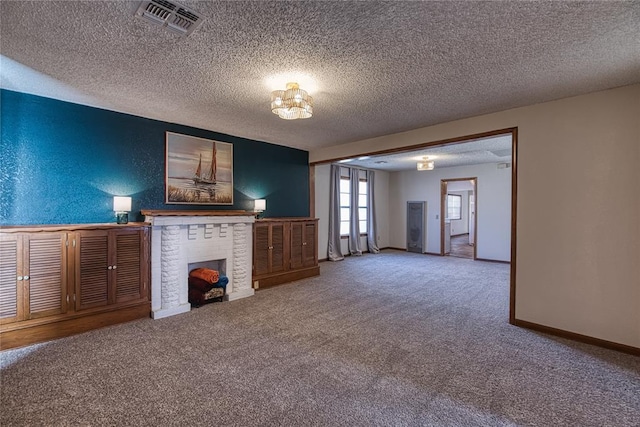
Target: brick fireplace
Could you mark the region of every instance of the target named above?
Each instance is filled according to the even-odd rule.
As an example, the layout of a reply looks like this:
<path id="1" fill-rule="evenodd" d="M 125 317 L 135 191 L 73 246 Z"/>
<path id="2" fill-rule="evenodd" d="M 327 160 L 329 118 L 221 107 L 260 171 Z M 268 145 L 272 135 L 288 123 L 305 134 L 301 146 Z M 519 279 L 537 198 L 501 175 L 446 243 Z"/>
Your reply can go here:
<path id="1" fill-rule="evenodd" d="M 188 281 L 189 265 L 213 263 L 225 266 L 225 273 L 229 279 L 226 299 L 230 301 L 241 298 L 252 296 L 254 291 L 251 285 L 252 265 L 252 224 L 255 220 L 254 213 L 243 211 L 180 211 L 144 210 L 145 222 L 151 223 L 151 284 L 152 318 L 157 319 L 187 312 L 192 308 L 188 301 Z"/>

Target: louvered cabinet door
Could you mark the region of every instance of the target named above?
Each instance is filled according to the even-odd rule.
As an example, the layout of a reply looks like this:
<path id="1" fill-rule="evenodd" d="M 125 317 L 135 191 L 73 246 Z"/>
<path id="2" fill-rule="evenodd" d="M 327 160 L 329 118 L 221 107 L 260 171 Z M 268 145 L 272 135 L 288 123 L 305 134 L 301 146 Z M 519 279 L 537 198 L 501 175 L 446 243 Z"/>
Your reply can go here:
<path id="1" fill-rule="evenodd" d="M 291 263 L 291 268 L 294 269 L 301 268 L 304 263 L 304 256 L 303 252 L 304 236 L 303 232 L 304 228 L 304 224 L 299 222 L 291 222 L 291 233 L 290 237 L 291 243 L 290 255 Z"/>
<path id="2" fill-rule="evenodd" d="M 16 322 L 23 319 L 23 306 L 22 302 L 23 298 L 22 261 L 22 236 L 15 234 L 0 235 L 0 324 Z"/>
<path id="3" fill-rule="evenodd" d="M 285 246 L 286 241 L 285 230 L 285 223 L 271 223 L 271 236 L 270 265 L 271 267 L 270 272 L 275 273 L 285 271 L 286 267 Z"/>
<path id="4" fill-rule="evenodd" d="M 302 263 L 304 267 L 314 266 L 318 264 L 317 257 L 317 221 L 310 221 L 302 224 L 304 240 L 303 245 L 303 259 Z"/>
<path id="5" fill-rule="evenodd" d="M 269 273 L 269 264 L 270 244 L 269 242 L 270 226 L 267 224 L 254 223 L 254 248 L 253 252 L 254 260 L 253 266 L 254 270 L 253 275 L 257 276 Z"/>
<path id="6" fill-rule="evenodd" d="M 76 260 L 75 264 L 76 272 L 76 302 L 76 310 L 80 310 L 102 306 L 109 304 L 109 281 L 112 270 L 112 266 L 109 262 L 109 232 L 105 230 L 98 230 L 96 231 L 78 231 L 76 239 Z"/>
<path id="7" fill-rule="evenodd" d="M 26 309 L 29 318 L 36 318 L 64 313 L 67 311 L 67 252 L 66 248 L 67 234 L 62 232 L 56 233 L 31 233 L 25 236 L 25 244 L 27 248 L 24 261 L 28 268 L 24 269 L 25 299 L 28 303 Z"/>
<path id="8" fill-rule="evenodd" d="M 144 264 L 143 254 L 142 256 L 143 237 L 142 232 L 137 230 L 114 231 L 112 236 L 115 241 L 115 259 L 112 276 L 114 280 L 111 291 L 115 293 L 114 298 L 116 303 L 143 299 L 145 295 L 144 281 L 142 276 Z"/>

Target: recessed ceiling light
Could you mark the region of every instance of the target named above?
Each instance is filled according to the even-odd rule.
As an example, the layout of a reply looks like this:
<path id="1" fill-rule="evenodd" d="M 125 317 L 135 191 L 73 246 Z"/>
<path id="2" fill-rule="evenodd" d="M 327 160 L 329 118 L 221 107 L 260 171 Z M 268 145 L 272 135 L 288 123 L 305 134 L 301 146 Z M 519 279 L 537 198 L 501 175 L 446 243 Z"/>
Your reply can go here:
<path id="1" fill-rule="evenodd" d="M 345 159 L 338 161 L 338 163 L 345 163 L 353 161 L 355 159 Z"/>
<path id="2" fill-rule="evenodd" d="M 370 156 L 363 156 L 361 157 L 360 157 L 356 160 L 365 160 L 370 159 Z"/>

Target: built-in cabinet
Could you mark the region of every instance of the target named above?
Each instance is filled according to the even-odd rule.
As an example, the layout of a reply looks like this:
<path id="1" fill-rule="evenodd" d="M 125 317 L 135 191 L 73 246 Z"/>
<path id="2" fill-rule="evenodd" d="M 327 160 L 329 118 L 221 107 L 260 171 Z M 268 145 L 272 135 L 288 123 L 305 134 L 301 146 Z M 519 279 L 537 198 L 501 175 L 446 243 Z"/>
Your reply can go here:
<path id="1" fill-rule="evenodd" d="M 76 265 L 76 310 L 112 305 L 145 298 L 145 282 L 142 251 L 144 244 L 140 231 L 135 229 L 124 229 L 118 230 L 80 231 L 77 236 Z"/>
<path id="2" fill-rule="evenodd" d="M 149 285 L 149 229 L 146 224 L 132 223 L 127 225 L 105 224 L 91 224 L 60 226 L 7 227 L 0 229 L 0 348 L 4 349 L 33 343 L 81 332 L 97 327 L 149 316 L 150 310 Z"/>
<path id="3" fill-rule="evenodd" d="M 254 230 L 253 273 L 254 279 L 271 275 L 286 272 L 286 266 L 285 262 L 288 257 L 288 251 L 289 247 L 285 244 L 288 239 L 287 227 L 289 224 L 282 221 L 259 220 L 254 225 Z"/>
<path id="4" fill-rule="evenodd" d="M 62 233 L 4 233 L 0 234 L 0 325 L 66 313 L 67 309 L 67 262 L 66 235 Z"/>
<path id="5" fill-rule="evenodd" d="M 253 287 L 259 289 L 308 277 L 319 275 L 317 248 L 317 226 L 318 220 L 313 218 L 271 218 L 257 220 L 254 225 L 253 272 Z"/>

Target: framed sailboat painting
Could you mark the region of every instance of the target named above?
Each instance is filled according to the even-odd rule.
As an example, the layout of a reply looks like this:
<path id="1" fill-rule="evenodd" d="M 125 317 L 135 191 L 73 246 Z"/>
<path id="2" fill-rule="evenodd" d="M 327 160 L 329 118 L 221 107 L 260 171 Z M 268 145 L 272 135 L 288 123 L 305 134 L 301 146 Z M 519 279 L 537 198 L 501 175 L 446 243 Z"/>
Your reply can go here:
<path id="1" fill-rule="evenodd" d="M 165 204 L 228 205 L 233 205 L 233 144 L 169 132 L 166 132 Z"/>

